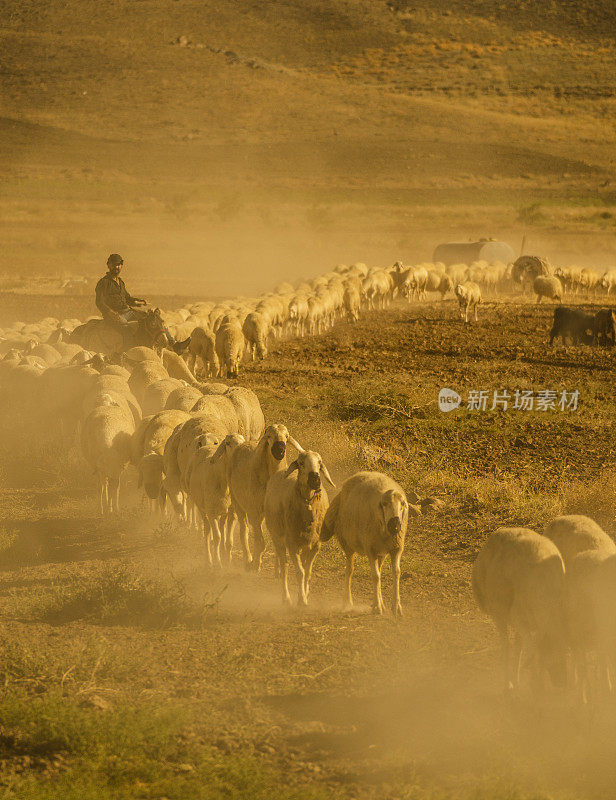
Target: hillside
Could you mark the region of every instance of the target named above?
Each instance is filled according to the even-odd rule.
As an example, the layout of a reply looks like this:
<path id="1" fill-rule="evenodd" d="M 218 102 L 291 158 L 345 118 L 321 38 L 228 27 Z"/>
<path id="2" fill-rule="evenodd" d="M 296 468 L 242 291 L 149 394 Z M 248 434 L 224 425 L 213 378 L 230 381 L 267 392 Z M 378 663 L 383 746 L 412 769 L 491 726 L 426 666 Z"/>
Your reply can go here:
<path id="1" fill-rule="evenodd" d="M 276 2 L 167 0 L 11 2 L 0 2 L 3 116 L 0 121 L 2 168 L 2 243 L 16 273 L 97 274 L 108 250 L 120 250 L 132 263 L 133 276 L 146 288 L 213 293 L 260 290 L 281 276 L 299 277 L 337 260 L 427 259 L 442 237 L 504 235 L 517 247 L 525 231 L 530 245 L 557 260 L 588 260 L 607 266 L 616 258 L 612 204 L 616 202 L 614 140 L 616 52 L 613 4 L 478 2 L 381 2 L 371 0 Z"/>

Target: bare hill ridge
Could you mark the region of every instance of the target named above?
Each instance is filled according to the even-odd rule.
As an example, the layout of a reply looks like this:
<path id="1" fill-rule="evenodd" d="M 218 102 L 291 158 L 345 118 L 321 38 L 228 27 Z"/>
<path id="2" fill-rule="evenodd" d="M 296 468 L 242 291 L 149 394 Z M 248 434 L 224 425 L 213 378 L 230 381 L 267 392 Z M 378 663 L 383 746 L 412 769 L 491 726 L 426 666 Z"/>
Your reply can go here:
<path id="1" fill-rule="evenodd" d="M 387 206 L 435 206 L 453 235 L 507 235 L 523 206 L 604 206 L 616 199 L 614 151 L 615 78 L 614 9 L 610 2 L 568 3 L 482 2 L 382 2 L 375 0 L 270 2 L 194 0 L 88 0 L 36 2 L 0 1 L 0 42 L 4 119 L 0 120 L 4 216 L 11 228 L 3 241 L 21 269 L 61 270 L 62 242 L 72 238 L 56 227 L 81 221 L 69 271 L 89 271 L 108 242 L 145 252 L 151 224 L 170 241 L 148 255 L 158 273 L 179 234 L 189 263 L 202 251 L 205 272 L 229 251 L 229 219 L 248 233 L 235 261 L 247 264 L 267 240 L 276 270 L 297 246 L 314 249 L 314 257 L 389 257 L 418 228 L 417 258 L 429 256 L 439 223 L 422 213 L 395 225 Z M 267 227 L 282 221 L 289 236 L 283 255 Z M 562 226 L 563 212 L 541 213 L 534 220 L 551 228 Z M 472 225 L 458 209 L 475 207 Z M 209 249 L 191 228 L 206 230 Z M 32 214 L 48 236 L 32 231 Z M 364 216 L 376 227 L 367 236 Z M 323 246 L 324 235 L 337 246 Z"/>

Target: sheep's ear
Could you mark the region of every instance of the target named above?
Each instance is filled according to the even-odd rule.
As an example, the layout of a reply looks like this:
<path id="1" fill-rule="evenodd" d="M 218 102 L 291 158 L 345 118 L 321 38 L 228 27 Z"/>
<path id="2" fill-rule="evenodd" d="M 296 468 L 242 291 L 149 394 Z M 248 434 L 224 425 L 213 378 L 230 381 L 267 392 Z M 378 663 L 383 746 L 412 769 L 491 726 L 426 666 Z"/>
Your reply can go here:
<path id="1" fill-rule="evenodd" d="M 217 449 L 211 457 L 210 462 L 216 462 L 222 456 L 224 451 L 226 447 L 226 442 L 224 439 L 220 444 Z"/>
<path id="2" fill-rule="evenodd" d="M 299 469 L 299 463 L 297 459 L 296 459 L 289 465 L 285 473 L 285 477 L 287 477 L 293 473 L 295 471 Z"/>
<path id="3" fill-rule="evenodd" d="M 289 443 L 300 453 L 304 453 L 305 451 L 303 447 L 289 434 L 288 439 Z"/>
<path id="4" fill-rule="evenodd" d="M 320 470 L 325 478 L 331 486 L 335 490 L 336 486 L 331 477 L 327 468 L 323 462 L 321 462 L 321 466 Z"/>

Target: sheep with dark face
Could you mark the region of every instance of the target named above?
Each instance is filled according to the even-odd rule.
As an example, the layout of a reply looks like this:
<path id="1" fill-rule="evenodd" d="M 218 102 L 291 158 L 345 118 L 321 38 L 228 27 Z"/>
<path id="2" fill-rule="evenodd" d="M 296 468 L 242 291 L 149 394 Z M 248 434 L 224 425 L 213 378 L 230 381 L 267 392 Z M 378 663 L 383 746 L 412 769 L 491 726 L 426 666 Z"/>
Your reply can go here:
<path id="1" fill-rule="evenodd" d="M 288 584 L 288 554 L 297 571 L 299 593 L 298 605 L 307 605 L 310 582 L 314 560 L 319 550 L 321 525 L 329 504 L 327 494 L 322 484 L 321 476 L 336 488 L 320 455 L 312 451 L 302 451 L 286 471 L 276 472 L 268 482 L 264 505 L 265 522 L 272 539 L 278 559 L 282 583 L 283 603 L 290 603 Z"/>
<path id="2" fill-rule="evenodd" d="M 262 526 L 264 518 L 264 502 L 268 482 L 273 474 L 286 468 L 286 453 L 287 443 L 292 444 L 301 453 L 302 449 L 283 424 L 275 424 L 267 427 L 257 445 L 247 443 L 237 446 L 230 457 L 228 467 L 228 479 L 232 508 L 239 524 L 240 541 L 243 549 L 246 568 L 252 564 L 255 571 L 259 571 L 265 544 Z M 251 554 L 248 541 L 248 523 L 254 532 L 254 558 Z"/>
<path id="3" fill-rule="evenodd" d="M 421 513 L 417 506 L 410 506 L 404 491 L 393 479 L 379 472 L 360 472 L 345 481 L 340 492 L 332 501 L 325 516 L 321 531 L 321 541 L 327 541 L 335 535 L 338 539 L 346 557 L 346 581 L 345 602 L 351 608 L 353 604 L 351 586 L 355 555 L 359 554 L 368 556 L 371 565 L 374 587 L 374 612 L 382 615 L 384 608 L 381 590 L 381 568 L 386 555 L 390 555 L 393 578 L 392 609 L 394 615 L 401 615 L 400 590 L 400 561 L 404 546 L 409 514 L 416 516 Z"/>

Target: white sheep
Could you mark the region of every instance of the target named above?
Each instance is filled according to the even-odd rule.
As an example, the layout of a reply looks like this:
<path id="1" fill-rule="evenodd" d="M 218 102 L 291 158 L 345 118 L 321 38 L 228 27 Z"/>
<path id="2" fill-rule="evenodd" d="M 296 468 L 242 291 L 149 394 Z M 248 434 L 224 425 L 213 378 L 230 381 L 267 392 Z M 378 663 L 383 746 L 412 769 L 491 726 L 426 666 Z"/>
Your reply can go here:
<path id="1" fill-rule="evenodd" d="M 202 392 L 196 387 L 182 385 L 170 392 L 165 405 L 165 409 L 175 409 L 189 412 L 202 395 Z"/>
<path id="2" fill-rule="evenodd" d="M 199 449 L 195 457 L 190 477 L 189 495 L 202 517 L 208 564 L 212 566 L 211 538 L 213 538 L 214 550 L 214 560 L 217 566 L 221 566 L 221 543 L 222 543 L 227 563 L 231 564 L 231 557 L 233 541 L 233 515 L 228 487 L 227 476 L 228 458 L 235 448 L 244 443 L 244 437 L 238 434 L 227 434 L 219 445 L 205 443 Z"/>
<path id="3" fill-rule="evenodd" d="M 608 295 L 616 288 L 616 270 L 610 270 L 605 272 L 601 280 L 601 285 L 606 291 Z"/>
<path id="4" fill-rule="evenodd" d="M 152 384 L 159 380 L 171 377 L 170 376 L 160 360 L 156 362 L 148 360 L 144 360 L 136 363 L 127 382 L 132 392 L 142 406 L 146 389 Z"/>
<path id="5" fill-rule="evenodd" d="M 296 336 L 303 337 L 306 332 L 306 323 L 308 315 L 308 308 L 307 295 L 299 292 L 293 296 L 289 302 L 287 314 L 292 331 Z"/>
<path id="6" fill-rule="evenodd" d="M 552 520 L 545 528 L 544 535 L 552 540 L 561 553 L 566 568 L 568 569 L 577 555 L 583 552 L 591 550 L 598 551 L 605 551 L 608 556 L 616 552 L 616 546 L 613 541 L 593 519 L 583 515 L 565 515 Z"/>
<path id="7" fill-rule="evenodd" d="M 267 340 L 269 335 L 270 329 L 269 323 L 263 314 L 255 311 L 248 314 L 245 319 L 243 324 L 242 329 L 246 342 L 247 349 L 251 356 L 253 361 L 257 358 L 262 360 L 267 354 Z"/>
<path id="8" fill-rule="evenodd" d="M 564 606 L 565 600 L 565 567 L 560 552 L 550 540 L 531 530 L 523 528 L 501 528 L 491 534 L 479 553 L 473 567 L 472 578 L 473 591 L 477 602 L 482 611 L 491 616 L 501 638 L 505 685 L 506 690 L 519 684 L 520 659 L 524 649 L 531 656 L 534 682 L 538 684 L 542 669 L 547 669 L 555 685 L 564 687 L 566 680 L 566 652 Z M 513 657 L 511 652 L 510 629 L 515 632 Z"/>
<path id="9" fill-rule="evenodd" d="M 149 385 L 145 390 L 143 394 L 143 399 L 141 404 L 143 416 L 154 414 L 165 409 L 168 397 L 175 390 L 184 387 L 184 384 L 179 380 L 175 378 L 163 378 Z"/>
<path id="10" fill-rule="evenodd" d="M 275 473 L 268 481 L 264 504 L 265 523 L 273 541 L 274 548 L 278 558 L 282 585 L 283 603 L 290 603 L 288 584 L 288 555 L 289 553 L 297 571 L 299 595 L 298 604 L 307 605 L 312 570 L 315 558 L 319 550 L 321 526 L 329 504 L 327 494 L 321 482 L 321 473 L 334 489 L 334 484 L 320 455 L 313 451 L 302 451 L 286 470 Z M 292 476 L 297 470 L 297 476 Z"/>
<path id="11" fill-rule="evenodd" d="M 161 514 L 165 509 L 165 494 L 163 491 L 163 457 L 160 453 L 154 452 L 150 452 L 145 454 L 139 463 L 138 468 L 138 487 L 143 489 L 148 500 L 151 512 L 157 504 Z"/>
<path id="12" fill-rule="evenodd" d="M 482 296 L 480 287 L 475 283 L 471 281 L 467 281 L 456 285 L 455 290 L 456 297 L 458 297 L 460 316 L 467 324 L 469 320 L 469 311 L 474 309 L 474 320 L 478 321 L 478 307 L 482 301 Z"/>
<path id="13" fill-rule="evenodd" d="M 181 475 L 177 457 L 178 447 L 180 441 L 179 437 L 183 424 L 179 424 L 173 431 L 167 440 L 163 452 L 163 458 L 162 469 L 163 475 L 161 491 L 161 497 L 164 507 L 167 497 L 170 501 L 173 509 L 182 522 L 186 521 L 186 509 L 183 491 L 181 481 Z"/>
<path id="14" fill-rule="evenodd" d="M 163 454 L 166 442 L 176 427 L 190 419 L 190 415 L 185 412 L 173 409 L 174 410 L 164 410 L 148 417 L 144 417 L 134 434 L 131 446 L 131 462 L 137 468 L 141 460 L 146 454 L 153 452 Z"/>
<path id="15" fill-rule="evenodd" d="M 581 269 L 581 277 L 580 284 L 581 288 L 585 289 L 587 294 L 594 294 L 596 289 L 601 285 L 601 277 L 597 271 L 591 268 L 586 267 Z"/>
<path id="16" fill-rule="evenodd" d="M 119 509 L 120 476 L 130 459 L 132 434 L 135 432 L 133 416 L 108 397 L 103 399 L 103 404 L 92 410 L 84 420 L 81 433 L 81 444 L 83 455 L 95 472 L 98 480 L 101 514 L 110 513 Z"/>
<path id="17" fill-rule="evenodd" d="M 350 284 L 345 286 L 343 298 L 343 302 L 345 311 L 349 320 L 356 323 L 359 319 L 361 304 L 361 295 L 359 289 L 354 285 Z"/>
<path id="18" fill-rule="evenodd" d="M 241 326 L 238 320 L 233 320 L 221 325 L 216 332 L 215 346 L 220 365 L 219 370 L 218 377 L 237 377 L 239 373 L 239 369 L 245 345 L 245 341 Z"/>
<path id="19" fill-rule="evenodd" d="M 612 540 L 594 520 L 582 515 L 568 515 L 556 518 L 547 525 L 544 533 L 556 546 L 562 555 L 566 570 L 567 597 L 565 607 L 568 634 L 581 701 L 587 703 L 591 688 L 588 659 L 590 653 L 597 653 L 608 686 L 610 686 L 609 663 L 611 652 L 610 636 L 605 632 L 604 609 L 607 601 L 612 613 L 613 609 L 609 604 L 609 590 L 607 600 L 601 596 L 600 585 L 609 570 L 603 563 L 616 557 L 616 546 Z"/>
<path id="20" fill-rule="evenodd" d="M 563 294 L 563 287 L 561 281 L 555 276 L 546 276 L 540 275 L 535 278 L 533 282 L 533 290 L 537 297 L 537 304 L 540 304 L 543 298 L 555 300 L 557 302 L 562 302 Z"/>
<path id="21" fill-rule="evenodd" d="M 264 516 L 264 501 L 268 481 L 273 474 L 286 468 L 286 453 L 287 443 L 292 444 L 300 453 L 302 449 L 283 424 L 275 424 L 267 427 L 258 443 L 254 445 L 247 443 L 235 448 L 229 459 L 228 470 L 228 480 L 233 510 L 238 521 L 240 538 L 246 568 L 252 566 L 258 572 L 261 566 L 262 555 L 265 548 L 265 541 L 262 528 Z M 252 529 L 254 536 L 254 556 L 250 553 L 247 522 Z"/>
<path id="22" fill-rule="evenodd" d="M 200 397 L 191 410 L 191 414 L 208 414 L 217 418 L 225 427 L 227 433 L 239 433 L 244 434 L 245 432 L 239 418 L 234 404 L 225 390 L 225 394 L 207 394 Z"/>
<path id="23" fill-rule="evenodd" d="M 258 398 L 254 391 L 245 387 L 230 387 L 224 395 L 234 406 L 235 412 L 239 421 L 238 430 L 242 432 L 246 440 L 250 442 L 257 442 L 263 434 L 265 429 L 265 418 Z"/>
<path id="24" fill-rule="evenodd" d="M 196 375 L 197 364 L 200 359 L 206 375 L 212 377 L 218 376 L 220 365 L 215 345 L 216 342 L 215 335 L 210 331 L 198 326 L 193 329 L 190 338 L 190 342 L 188 346 L 187 364 L 192 373 Z"/>
<path id="25" fill-rule="evenodd" d="M 187 496 L 189 491 L 191 473 L 195 458 L 200 447 L 213 444 L 218 445 L 230 431 L 217 417 L 207 413 L 203 413 L 191 417 L 183 424 L 178 433 L 176 456 L 181 491 Z"/>
<path id="26" fill-rule="evenodd" d="M 321 536 L 321 541 L 327 541 L 335 535 L 338 539 L 346 558 L 346 578 L 345 601 L 349 609 L 353 604 L 351 585 L 356 554 L 367 555 L 372 571 L 374 590 L 373 611 L 382 615 L 384 608 L 381 589 L 381 568 L 386 555 L 390 555 L 393 577 L 392 610 L 395 616 L 401 614 L 400 589 L 400 563 L 405 541 L 409 512 L 419 516 L 420 510 L 415 506 L 410 506 L 403 489 L 390 477 L 380 472 L 358 472 L 345 481 L 340 491 L 332 501 L 323 521 Z"/>
<path id="27" fill-rule="evenodd" d="M 428 271 L 428 278 L 426 284 L 426 291 L 437 292 L 441 293 L 441 300 L 448 292 L 453 290 L 453 284 L 449 276 L 435 271 Z"/>

